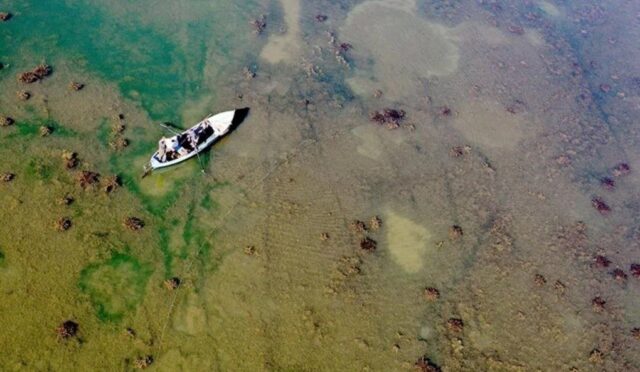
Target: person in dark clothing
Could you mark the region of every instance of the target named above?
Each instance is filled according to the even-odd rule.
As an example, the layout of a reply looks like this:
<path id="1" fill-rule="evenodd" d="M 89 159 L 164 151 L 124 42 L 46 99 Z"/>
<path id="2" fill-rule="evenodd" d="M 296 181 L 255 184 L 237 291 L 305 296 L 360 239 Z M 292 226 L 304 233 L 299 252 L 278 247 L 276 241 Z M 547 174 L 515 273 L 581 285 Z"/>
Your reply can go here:
<path id="1" fill-rule="evenodd" d="M 207 125 L 202 131 L 202 132 L 199 133 L 197 143 L 199 145 L 203 143 L 214 133 L 213 128 Z"/>
<path id="2" fill-rule="evenodd" d="M 179 146 L 183 147 L 187 152 L 190 152 L 194 150 L 194 148 L 189 140 L 189 136 L 185 133 L 178 136 L 178 142 Z"/>

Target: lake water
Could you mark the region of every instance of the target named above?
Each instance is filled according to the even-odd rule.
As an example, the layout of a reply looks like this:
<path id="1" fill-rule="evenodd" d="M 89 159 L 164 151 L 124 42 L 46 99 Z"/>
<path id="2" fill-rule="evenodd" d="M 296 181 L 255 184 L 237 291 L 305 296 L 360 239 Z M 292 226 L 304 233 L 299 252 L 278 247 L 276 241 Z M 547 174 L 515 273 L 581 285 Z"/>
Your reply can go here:
<path id="1" fill-rule="evenodd" d="M 12 14 L 0 24 L 0 122 L 0 149 L 0 291 L 0 371 L 131 370 L 141 367 L 163 371 L 432 371 L 616 371 L 640 369 L 640 143 L 640 49 L 640 4 L 628 1 L 376 0 L 241 0 L 188 1 L 0 0 L 0 11 Z M 249 106 L 248 119 L 199 158 L 142 178 L 142 169 L 165 131 L 163 121 L 186 129 L 209 114 Z M 52 72 L 31 84 L 19 81 L 19 75 L 45 62 Z M 126 221 L 135 216 L 143 227 L 135 230 Z"/>

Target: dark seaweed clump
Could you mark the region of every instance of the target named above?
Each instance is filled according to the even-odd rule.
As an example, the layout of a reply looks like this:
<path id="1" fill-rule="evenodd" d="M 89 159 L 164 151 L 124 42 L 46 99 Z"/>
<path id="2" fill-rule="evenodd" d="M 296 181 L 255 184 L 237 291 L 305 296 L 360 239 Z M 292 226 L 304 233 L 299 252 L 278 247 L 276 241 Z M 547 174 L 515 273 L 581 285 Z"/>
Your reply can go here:
<path id="1" fill-rule="evenodd" d="M 37 66 L 32 70 L 24 72 L 19 75 L 18 79 L 20 82 L 28 84 L 36 82 L 43 79 L 48 76 L 52 73 L 52 67 L 46 64 L 41 64 Z"/>
<path id="2" fill-rule="evenodd" d="M 380 125 L 385 125 L 389 129 L 395 129 L 399 127 L 401 122 L 405 119 L 406 113 L 404 110 L 400 110 L 391 108 L 384 108 L 384 109 L 372 112 L 370 115 L 370 120 Z"/>

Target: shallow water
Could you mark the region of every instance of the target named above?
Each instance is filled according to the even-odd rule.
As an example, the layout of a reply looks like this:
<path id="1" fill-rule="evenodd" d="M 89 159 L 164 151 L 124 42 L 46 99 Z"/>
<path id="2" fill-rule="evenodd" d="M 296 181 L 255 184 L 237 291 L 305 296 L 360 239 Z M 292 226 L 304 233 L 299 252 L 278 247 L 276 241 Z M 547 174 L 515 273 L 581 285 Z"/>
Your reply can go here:
<path id="1" fill-rule="evenodd" d="M 0 363 L 0 370 L 133 370 L 139 357 L 152 356 L 151 369 L 170 371 L 296 371 L 413 370 L 424 360 L 444 371 L 635 370 L 640 366 L 640 280 L 632 265 L 640 263 L 639 143 L 640 69 L 635 41 L 640 28 L 640 5 L 619 1 L 425 1 L 401 0 L 331 1 L 285 0 L 243 1 L 15 1 L 0 0 L 0 10 L 14 15 L 0 26 L 0 115 L 14 118 L 15 124 L 0 128 L 0 171 L 16 174 L 10 182 L 0 182 Z M 163 132 L 162 121 L 186 128 L 208 114 L 239 107 L 251 107 L 249 118 L 199 159 L 141 178 L 142 168 Z M 388 107 L 407 113 L 395 129 L 370 120 L 371 114 Z M 54 72 L 36 84 L 20 83 L 17 75 L 46 61 Z M 67 319 L 79 323 L 78 334 L 65 340 L 55 330 Z M 83 188 L 76 179 L 83 169 L 100 173 L 100 183 Z M 132 215 L 144 221 L 143 229 L 132 231 L 123 224 Z M 67 170 L 62 153 L 77 152 L 78 166 Z M 118 176 L 121 186 L 109 193 L 104 190 L 109 176 Z M 72 221 L 68 231 L 58 231 L 56 222 L 64 216 Z M 375 251 L 360 248 L 365 236 L 377 242 Z M 250 23 L 264 15 L 264 32 L 256 32 Z M 167 288 L 166 279 L 180 278 L 178 289 Z M 597 211 L 595 199 L 606 203 L 611 211 Z M 69 89 L 70 82 L 83 82 L 83 90 Z M 355 219 L 365 222 L 366 232 L 353 226 Z M 425 296 L 426 287 L 437 289 L 439 296 Z M 22 101 L 16 93 L 25 90 L 32 96 Z M 67 194 L 75 199 L 68 206 L 60 201 Z M 53 132 L 40 137 L 43 125 Z"/>

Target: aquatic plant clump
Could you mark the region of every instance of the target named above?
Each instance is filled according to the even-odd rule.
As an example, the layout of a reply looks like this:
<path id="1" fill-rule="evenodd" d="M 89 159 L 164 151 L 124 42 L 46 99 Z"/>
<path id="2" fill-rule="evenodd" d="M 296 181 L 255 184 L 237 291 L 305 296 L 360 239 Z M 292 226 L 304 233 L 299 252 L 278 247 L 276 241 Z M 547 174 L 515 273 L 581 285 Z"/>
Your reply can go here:
<path id="1" fill-rule="evenodd" d="M 40 126 L 39 131 L 39 133 L 41 137 L 45 137 L 49 135 L 53 132 L 53 128 L 49 126 L 43 125 L 45 126 Z"/>
<path id="2" fill-rule="evenodd" d="M 604 177 L 600 179 L 600 183 L 601 185 L 605 190 L 612 191 L 615 189 L 615 182 L 612 178 L 608 177 Z"/>
<path id="3" fill-rule="evenodd" d="M 380 229 L 382 225 L 382 221 L 380 217 L 378 216 L 373 216 L 370 221 L 370 226 L 373 231 Z"/>
<path id="4" fill-rule="evenodd" d="M 631 170 L 630 166 L 626 163 L 619 163 L 613 168 L 612 172 L 613 176 L 618 177 L 624 176 L 630 174 Z"/>
<path id="5" fill-rule="evenodd" d="M 371 121 L 380 125 L 385 125 L 389 129 L 395 129 L 399 127 L 401 123 L 404 119 L 406 115 L 406 111 L 390 108 L 384 108 L 384 109 L 372 112 L 369 117 Z"/>
<path id="6" fill-rule="evenodd" d="M 261 15 L 261 16 L 251 21 L 250 24 L 251 25 L 253 29 L 255 34 L 258 35 L 262 34 L 266 28 L 267 24 L 266 21 L 266 17 L 265 15 Z"/>
<path id="7" fill-rule="evenodd" d="M 592 200 L 592 205 L 601 215 L 606 216 L 610 214 L 611 210 L 610 206 L 600 197 L 594 197 Z"/>
<path id="8" fill-rule="evenodd" d="M 455 146 L 450 149 L 449 154 L 452 158 L 459 158 L 464 156 L 470 153 L 472 147 L 468 146 Z"/>
<path id="9" fill-rule="evenodd" d="M 164 284 L 166 288 L 170 290 L 174 290 L 178 288 L 180 286 L 181 282 L 180 278 L 176 277 L 174 277 L 164 281 Z"/>
<path id="10" fill-rule="evenodd" d="M 424 291 L 424 296 L 426 300 L 431 301 L 435 301 L 439 299 L 440 297 L 440 291 L 437 289 L 433 287 L 426 287 Z"/>
<path id="11" fill-rule="evenodd" d="M 593 266 L 597 268 L 604 268 L 608 267 L 611 263 L 611 261 L 606 257 L 602 255 L 598 255 L 594 257 L 594 259 Z"/>
<path id="12" fill-rule="evenodd" d="M 55 226 L 56 230 L 61 231 L 65 231 L 71 228 L 72 224 L 70 218 L 66 217 L 62 217 L 57 220 L 56 219 Z"/>
<path id="13" fill-rule="evenodd" d="M 420 372 L 440 372 L 441 368 L 434 363 L 428 358 L 424 356 L 418 359 L 414 365 L 415 369 Z"/>
<path id="14" fill-rule="evenodd" d="M 51 74 L 53 70 L 50 65 L 44 64 L 40 64 L 30 71 L 26 71 L 18 75 L 18 80 L 23 83 L 29 84 L 34 83 L 38 81 L 43 79 Z"/>
<path id="15" fill-rule="evenodd" d="M 116 136 L 109 142 L 109 146 L 115 151 L 119 151 L 129 146 L 129 140 L 121 136 Z"/>
<path id="16" fill-rule="evenodd" d="M 350 230 L 351 230 L 356 233 L 365 233 L 367 230 L 365 223 L 359 220 L 355 220 L 351 222 L 349 226 Z"/>
<path id="17" fill-rule="evenodd" d="M 88 171 L 80 171 L 76 176 L 76 181 L 78 185 L 84 189 L 91 187 L 99 182 L 100 175 L 96 172 Z"/>
<path id="18" fill-rule="evenodd" d="M 449 238 L 452 240 L 456 240 L 460 238 L 464 235 L 463 229 L 458 225 L 454 225 L 449 228 Z"/>
<path id="19" fill-rule="evenodd" d="M 15 177 L 15 174 L 10 172 L 5 172 L 1 174 L 0 175 L 0 181 L 3 182 L 7 183 L 12 181 Z"/>
<path id="20" fill-rule="evenodd" d="M 58 199 L 58 204 L 67 206 L 72 204 L 74 202 L 74 198 L 73 197 L 69 195 L 66 195 Z"/>
<path id="21" fill-rule="evenodd" d="M 31 97 L 31 93 L 27 91 L 20 91 L 16 93 L 17 98 L 23 101 L 29 100 Z"/>
<path id="22" fill-rule="evenodd" d="M 78 91 L 83 89 L 84 88 L 84 84 L 77 82 L 72 82 L 69 84 L 69 88 L 74 91 Z"/>
<path id="23" fill-rule="evenodd" d="M 592 308 L 594 312 L 599 313 L 604 311 L 606 302 L 605 300 L 598 296 L 592 299 Z"/>
<path id="24" fill-rule="evenodd" d="M 611 272 L 611 276 L 618 282 L 622 283 L 626 282 L 627 278 L 627 274 L 621 269 L 620 268 L 616 268 Z"/>
<path id="25" fill-rule="evenodd" d="M 59 338 L 63 340 L 66 340 L 76 336 L 78 332 L 79 328 L 79 324 L 71 320 L 66 320 L 61 325 L 56 328 L 56 332 Z"/>
<path id="26" fill-rule="evenodd" d="M 108 144 L 111 149 L 115 151 L 120 151 L 129 146 L 129 141 L 124 135 L 126 127 L 123 122 L 124 118 L 124 114 L 119 114 L 116 121 L 111 125 L 111 131 L 109 135 Z"/>
<path id="27" fill-rule="evenodd" d="M 148 367 L 152 364 L 154 360 L 152 356 L 150 355 L 146 355 L 148 356 L 137 357 L 133 364 L 135 368 L 140 369 L 144 369 Z"/>
<path id="28" fill-rule="evenodd" d="M 13 125 L 15 121 L 14 120 L 13 118 L 6 116 L 1 116 L 0 114 L 0 127 L 7 127 Z"/>
<path id="29" fill-rule="evenodd" d="M 66 150 L 63 150 L 62 155 L 61 155 L 65 165 L 66 169 L 72 169 L 76 167 L 78 163 L 78 154 L 75 152 L 70 151 Z M 84 178 L 84 174 L 83 176 L 78 176 L 78 182 L 80 182 L 80 178 Z M 81 187 L 83 184 L 85 183 L 81 183 Z"/>
<path id="30" fill-rule="evenodd" d="M 34 68 L 32 72 L 40 79 L 42 79 L 47 76 L 49 76 L 52 72 L 52 67 L 46 64 L 40 64 Z"/>
<path id="31" fill-rule="evenodd" d="M 139 218 L 135 217 L 127 217 L 124 222 L 124 226 L 128 228 L 129 230 L 136 231 L 142 229 L 145 225 L 144 221 Z"/>
<path id="32" fill-rule="evenodd" d="M 370 238 L 366 237 L 360 241 L 360 248 L 365 251 L 370 252 L 374 252 L 377 248 L 377 242 L 374 240 Z"/>
<path id="33" fill-rule="evenodd" d="M 456 318 L 450 318 L 447 322 L 447 328 L 452 332 L 457 333 L 462 332 L 464 327 L 464 323 L 462 319 Z"/>
<path id="34" fill-rule="evenodd" d="M 115 191 L 121 186 L 121 182 L 119 177 L 117 175 L 113 175 L 106 178 L 104 181 L 103 191 L 107 194 L 109 194 Z"/>

